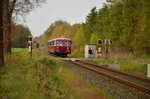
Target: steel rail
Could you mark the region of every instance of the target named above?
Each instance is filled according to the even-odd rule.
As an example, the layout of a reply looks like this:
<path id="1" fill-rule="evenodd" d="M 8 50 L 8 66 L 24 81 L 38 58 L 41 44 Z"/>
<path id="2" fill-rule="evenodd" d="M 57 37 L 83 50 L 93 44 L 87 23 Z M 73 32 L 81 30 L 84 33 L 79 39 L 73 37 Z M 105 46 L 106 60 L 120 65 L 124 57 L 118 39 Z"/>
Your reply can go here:
<path id="1" fill-rule="evenodd" d="M 81 61 L 79 59 L 79 63 L 80 62 L 94 66 L 99 68 L 107 70 L 113 72 L 123 75 L 136 79 L 144 82 L 150 83 L 150 79 L 143 78 L 138 76 L 134 75 L 124 72 L 113 69 L 106 67 L 98 65 L 92 63 Z"/>
<path id="2" fill-rule="evenodd" d="M 93 72 L 101 75 L 109 78 L 124 84 L 135 88 L 142 91 L 147 93 L 150 94 L 150 89 L 144 87 L 134 83 L 128 81 L 123 79 L 121 79 L 115 76 L 113 76 L 109 74 L 102 72 L 96 70 L 82 65 L 80 64 L 78 64 L 74 62 L 67 60 L 63 60 L 65 61 L 73 64 L 81 67 L 91 71 Z"/>

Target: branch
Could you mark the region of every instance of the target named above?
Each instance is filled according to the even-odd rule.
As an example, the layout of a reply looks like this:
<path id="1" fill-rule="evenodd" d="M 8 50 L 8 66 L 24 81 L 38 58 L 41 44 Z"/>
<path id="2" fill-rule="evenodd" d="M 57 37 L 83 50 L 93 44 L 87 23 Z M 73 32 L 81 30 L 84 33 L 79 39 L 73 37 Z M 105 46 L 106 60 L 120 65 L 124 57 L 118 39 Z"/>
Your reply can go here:
<path id="1" fill-rule="evenodd" d="M 17 0 L 13 0 L 10 4 L 9 7 L 10 9 L 9 10 L 11 16 L 14 10 L 15 6 Z"/>

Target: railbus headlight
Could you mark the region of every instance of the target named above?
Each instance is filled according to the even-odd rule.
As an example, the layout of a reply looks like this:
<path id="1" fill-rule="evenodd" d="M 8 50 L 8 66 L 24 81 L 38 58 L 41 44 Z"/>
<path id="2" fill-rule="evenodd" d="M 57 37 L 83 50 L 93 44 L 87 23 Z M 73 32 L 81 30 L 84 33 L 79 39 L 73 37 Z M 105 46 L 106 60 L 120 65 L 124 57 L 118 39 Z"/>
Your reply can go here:
<path id="1" fill-rule="evenodd" d="M 59 48 L 58 50 L 59 47 L 57 47 L 56 50 L 56 52 L 59 52 Z"/>

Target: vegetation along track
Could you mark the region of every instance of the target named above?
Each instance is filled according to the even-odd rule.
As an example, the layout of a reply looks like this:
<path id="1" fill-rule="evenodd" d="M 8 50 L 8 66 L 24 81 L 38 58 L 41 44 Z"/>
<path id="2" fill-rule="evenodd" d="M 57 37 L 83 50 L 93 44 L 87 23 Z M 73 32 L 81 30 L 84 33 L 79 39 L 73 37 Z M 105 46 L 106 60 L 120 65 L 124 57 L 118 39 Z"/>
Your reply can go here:
<path id="1" fill-rule="evenodd" d="M 89 70 L 93 72 L 109 78 L 124 84 L 135 88 L 142 91 L 147 93 L 150 94 L 150 79 L 145 77 L 142 77 L 138 75 L 132 74 L 118 70 L 106 67 L 107 66 L 102 66 L 95 64 L 79 60 L 75 61 L 74 61 L 63 59 L 63 60 L 73 64 L 81 67 L 85 69 Z M 52 54 L 51 56 L 55 57 L 59 57 L 60 59 L 60 56 L 57 56 Z"/>
<path id="2" fill-rule="evenodd" d="M 93 72 L 109 78 L 124 84 L 135 88 L 142 91 L 147 93 L 150 94 L 150 81 L 149 79 L 138 76 L 123 72 L 116 70 L 114 70 L 110 68 L 104 67 L 97 65 L 87 62 L 86 62 L 79 60 L 77 61 L 63 60 L 68 62 L 74 64 L 83 68 L 89 70 Z"/>
<path id="3" fill-rule="evenodd" d="M 118 74 L 126 76 L 131 78 L 136 79 L 143 82 L 148 83 L 150 83 L 150 79 L 149 78 L 141 77 L 142 76 L 132 74 L 125 72 L 114 69 L 106 67 L 107 66 L 102 66 L 95 64 L 83 61 L 78 60 L 81 62 L 85 64 L 91 65 L 96 67 L 99 68 L 113 72 Z M 149 85 L 149 87 L 150 87 L 150 86 Z"/>

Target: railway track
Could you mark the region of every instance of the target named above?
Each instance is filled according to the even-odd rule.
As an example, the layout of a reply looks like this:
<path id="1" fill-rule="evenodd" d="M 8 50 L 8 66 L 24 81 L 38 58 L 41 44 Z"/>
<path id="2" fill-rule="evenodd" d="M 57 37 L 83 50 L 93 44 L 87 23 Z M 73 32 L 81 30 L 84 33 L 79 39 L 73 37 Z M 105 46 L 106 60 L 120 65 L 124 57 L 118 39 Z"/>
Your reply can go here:
<path id="1" fill-rule="evenodd" d="M 76 61 L 76 59 L 71 59 L 71 60 L 63 58 L 64 62 L 65 61 L 69 63 L 73 64 L 77 66 L 79 66 L 83 68 L 93 72 L 101 75 L 114 80 L 119 82 L 128 86 L 130 86 L 139 90 L 147 93 L 150 94 L 150 80 L 149 78 L 141 77 L 142 76 L 132 74 L 125 72 L 110 68 L 106 67 L 107 66 L 102 66 L 88 62 L 83 61 L 79 60 Z M 52 54 L 51 56 L 59 58 L 61 58 L 63 57 L 57 56 Z"/>
<path id="2" fill-rule="evenodd" d="M 139 90 L 147 93 L 150 94 L 150 79 L 142 77 L 135 75 L 120 71 L 106 67 L 102 66 L 87 62 L 79 60 L 77 61 L 63 60 L 69 63 L 73 64 L 77 66 L 79 66 L 83 68 L 93 72 L 101 75 L 114 80 L 126 85 L 129 86 L 133 87 Z"/>
<path id="3" fill-rule="evenodd" d="M 150 87 L 149 89 L 150 84 L 149 81 L 150 79 L 142 77 L 135 77 L 133 76 L 137 76 L 136 75 L 128 74 L 129 73 L 125 74 L 127 72 L 119 73 L 122 71 L 114 70 L 110 68 L 110 70 L 107 70 L 108 67 L 104 66 L 100 66 L 95 64 L 84 61 L 79 59 L 73 58 L 63 58 L 59 56 L 56 56 L 52 54 L 48 54 L 47 52 L 43 53 L 48 56 L 56 57 L 62 59 L 63 61 L 61 62 L 62 66 L 64 66 L 68 68 L 72 71 L 74 72 L 82 78 L 88 82 L 93 86 L 96 88 L 99 88 L 106 91 L 112 95 L 114 97 L 120 99 L 149 99 L 150 95 Z M 131 82 L 122 78 L 116 77 L 116 75 L 125 75 L 123 74 L 127 75 L 131 75 L 131 79 L 133 77 L 133 79 L 140 79 L 141 82 L 145 83 L 145 82 L 147 83 L 147 87 L 142 85 L 140 85 L 136 83 Z M 107 68 L 103 70 L 112 71 L 117 71 L 118 73 L 114 75 L 113 74 L 114 78 L 112 78 L 112 74 L 108 74 L 107 72 L 103 72 L 102 70 L 103 69 L 99 70 L 101 68 L 99 67 L 103 68 Z M 146 80 L 141 80 L 141 79 L 145 79 Z M 70 61 L 71 60 L 73 61 Z M 80 66 L 81 65 L 83 66 Z M 86 69 L 87 68 L 89 69 Z"/>
<path id="4" fill-rule="evenodd" d="M 102 66 L 91 63 L 83 61 L 78 60 L 81 62 L 85 64 L 90 64 L 88 65 L 94 66 L 98 68 L 99 68 L 113 72 L 118 74 L 130 77 L 141 81 L 146 83 L 150 83 L 150 79 L 148 78 L 142 77 L 138 75 L 135 75 L 125 72 L 114 69 L 106 67 L 107 66 Z M 150 86 L 149 85 L 149 87 L 150 87 Z"/>

